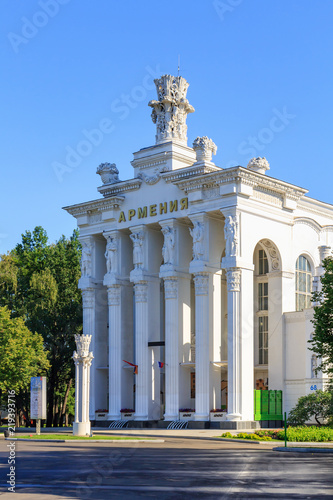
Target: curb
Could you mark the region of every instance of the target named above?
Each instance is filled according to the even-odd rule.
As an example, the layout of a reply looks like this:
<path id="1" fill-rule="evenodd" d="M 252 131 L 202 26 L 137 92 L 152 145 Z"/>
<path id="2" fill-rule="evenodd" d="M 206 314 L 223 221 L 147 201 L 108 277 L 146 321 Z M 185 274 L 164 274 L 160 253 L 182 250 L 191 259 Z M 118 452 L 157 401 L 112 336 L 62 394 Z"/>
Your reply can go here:
<path id="1" fill-rule="evenodd" d="M 19 438 L 5 438 L 5 440 L 14 441 L 36 442 L 59 443 L 107 443 L 115 444 L 122 443 L 148 443 L 146 442 L 153 443 L 163 443 L 166 441 L 162 439 L 113 439 L 115 440 L 109 439 L 97 439 L 93 440 L 81 439 L 83 440 L 77 439 L 41 439 Z"/>

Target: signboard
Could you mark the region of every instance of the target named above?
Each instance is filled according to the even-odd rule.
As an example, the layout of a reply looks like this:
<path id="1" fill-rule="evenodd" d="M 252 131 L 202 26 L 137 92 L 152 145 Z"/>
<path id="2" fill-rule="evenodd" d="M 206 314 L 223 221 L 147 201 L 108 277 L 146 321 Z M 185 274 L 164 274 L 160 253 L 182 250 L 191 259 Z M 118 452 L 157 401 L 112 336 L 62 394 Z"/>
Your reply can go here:
<path id="1" fill-rule="evenodd" d="M 30 412 L 30 419 L 47 419 L 46 408 L 46 377 L 31 377 L 31 389 Z"/>

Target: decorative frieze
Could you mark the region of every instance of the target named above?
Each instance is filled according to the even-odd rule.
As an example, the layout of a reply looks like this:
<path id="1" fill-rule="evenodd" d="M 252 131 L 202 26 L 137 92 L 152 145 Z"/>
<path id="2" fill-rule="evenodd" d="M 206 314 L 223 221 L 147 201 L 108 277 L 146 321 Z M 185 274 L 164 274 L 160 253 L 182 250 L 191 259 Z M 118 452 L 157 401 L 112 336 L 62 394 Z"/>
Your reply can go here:
<path id="1" fill-rule="evenodd" d="M 141 179 L 142 180 L 147 184 L 149 185 L 153 185 L 157 183 L 160 180 L 161 176 L 159 169 L 155 170 L 154 174 L 150 176 L 141 171 L 138 173 L 137 178 Z"/>
<path id="2" fill-rule="evenodd" d="M 194 275 L 195 293 L 196 296 L 201 295 L 207 295 L 209 291 L 209 275 L 207 274 L 201 274 Z"/>
<path id="3" fill-rule="evenodd" d="M 136 303 L 143 302 L 147 302 L 148 296 L 148 287 L 147 283 L 137 283 L 139 284 L 135 284 L 135 301 Z"/>
<path id="4" fill-rule="evenodd" d="M 230 292 L 239 292 L 240 290 L 241 276 L 241 271 L 237 269 L 230 269 L 226 271 L 227 279 L 227 290 Z"/>
<path id="5" fill-rule="evenodd" d="M 178 280 L 173 278 L 171 279 L 164 279 L 165 299 L 177 299 L 178 295 Z"/>

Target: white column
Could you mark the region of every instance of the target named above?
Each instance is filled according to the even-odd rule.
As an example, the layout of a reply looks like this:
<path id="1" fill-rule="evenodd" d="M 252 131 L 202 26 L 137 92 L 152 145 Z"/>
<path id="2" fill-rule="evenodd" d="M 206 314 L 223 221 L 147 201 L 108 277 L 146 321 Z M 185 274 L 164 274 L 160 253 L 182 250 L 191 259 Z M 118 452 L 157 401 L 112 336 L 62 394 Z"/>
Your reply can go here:
<path id="1" fill-rule="evenodd" d="M 76 366 L 76 378 L 75 385 L 76 389 L 75 400 L 75 421 L 73 425 L 73 435 L 83 436 L 90 435 L 91 429 L 88 410 L 89 396 L 89 383 L 90 379 L 89 375 L 91 363 L 93 358 L 93 353 L 88 351 L 91 340 L 91 335 L 75 335 L 76 349 L 73 354 L 73 359 Z"/>
<path id="2" fill-rule="evenodd" d="M 164 279 L 165 293 L 165 414 L 164 416 L 165 420 L 178 420 L 179 408 L 179 352 L 178 348 L 179 344 L 179 331 L 178 327 L 179 323 L 178 312 L 178 278 L 172 277 Z"/>
<path id="3" fill-rule="evenodd" d="M 194 275 L 195 291 L 195 324 L 196 346 L 196 364 L 195 373 L 196 391 L 195 395 L 196 407 L 195 420 L 208 420 L 210 411 L 209 404 L 210 397 L 209 376 L 210 369 L 209 348 L 210 343 L 209 298 L 209 275 L 206 273 L 199 273 Z"/>
<path id="4" fill-rule="evenodd" d="M 135 420 L 148 420 L 148 406 L 149 386 L 148 388 L 149 372 L 150 366 L 148 365 L 149 361 L 148 350 L 148 282 L 135 283 L 134 290 L 135 288 L 135 362 L 138 366 L 138 372 L 135 378 Z"/>
<path id="5" fill-rule="evenodd" d="M 241 359 L 240 304 L 240 293 L 241 271 L 235 268 L 227 270 L 228 308 L 228 420 L 241 420 Z"/>
<path id="6" fill-rule="evenodd" d="M 109 329 L 109 409 L 108 420 L 118 420 L 122 417 L 120 413 L 121 405 L 122 377 L 121 341 L 122 330 L 121 325 L 121 286 L 119 285 L 108 286 Z"/>
<path id="7" fill-rule="evenodd" d="M 78 360 L 74 360 L 75 366 L 75 422 L 76 424 L 79 420 L 78 413 L 78 408 L 79 388 L 79 364 Z"/>
<path id="8" fill-rule="evenodd" d="M 94 353 L 95 349 L 95 290 L 92 288 L 82 289 L 83 322 L 83 334 L 92 336 L 91 348 Z M 91 369 L 90 382 L 91 380 L 91 387 L 89 401 L 89 410 L 90 420 L 95 420 L 95 389 L 96 391 L 95 383 L 95 379 L 96 363 L 93 361 Z"/>

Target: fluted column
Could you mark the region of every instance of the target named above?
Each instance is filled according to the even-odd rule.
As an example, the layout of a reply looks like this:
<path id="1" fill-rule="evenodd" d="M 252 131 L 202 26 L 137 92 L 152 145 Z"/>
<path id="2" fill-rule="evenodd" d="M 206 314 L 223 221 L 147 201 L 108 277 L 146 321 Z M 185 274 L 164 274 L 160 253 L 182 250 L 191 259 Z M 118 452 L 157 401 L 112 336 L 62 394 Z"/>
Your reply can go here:
<path id="1" fill-rule="evenodd" d="M 89 377 L 90 368 L 93 357 L 93 353 L 88 351 L 92 335 L 75 335 L 76 349 L 73 354 L 73 358 L 76 368 L 76 381 L 75 385 L 76 389 L 75 400 L 75 421 L 73 425 L 73 435 L 83 436 L 90 435 L 91 428 L 90 426 L 88 406 L 89 402 L 89 391 L 90 375 Z"/>
<path id="2" fill-rule="evenodd" d="M 82 289 L 83 322 L 83 333 L 86 335 L 92 335 L 92 340 L 91 345 L 93 352 L 95 349 L 95 295 L 95 290 L 92 288 Z M 91 386 L 89 401 L 89 410 L 90 420 L 95 420 L 95 373 L 96 369 L 93 361 L 90 376 L 90 388 Z"/>
<path id="3" fill-rule="evenodd" d="M 121 285 L 113 285 L 108 287 L 108 298 L 109 320 L 109 409 L 108 420 L 118 420 L 122 417 L 120 413 L 121 405 L 122 377 L 121 334 L 122 334 L 121 323 Z"/>
<path id="4" fill-rule="evenodd" d="M 135 416 L 136 420 L 148 420 L 148 401 L 149 389 L 148 385 L 149 377 L 149 373 L 148 338 L 148 283 L 143 281 L 144 282 L 135 283 L 135 339 L 135 362 L 138 366 L 138 372 L 135 379 L 136 380 L 135 397 Z"/>
<path id="5" fill-rule="evenodd" d="M 239 269 L 234 268 L 226 270 L 227 278 L 228 302 L 228 420 L 241 420 L 241 358 L 240 303 L 240 294 L 241 272 Z"/>
<path id="6" fill-rule="evenodd" d="M 208 420 L 210 411 L 209 404 L 210 395 L 209 386 L 209 371 L 210 367 L 209 348 L 210 343 L 209 334 L 210 330 L 209 311 L 209 273 L 198 273 L 194 275 L 195 293 L 195 325 L 196 347 L 196 379 L 195 406 L 196 413 L 194 417 L 198 420 Z"/>
<path id="7" fill-rule="evenodd" d="M 179 323 L 178 312 L 178 277 L 164 278 L 165 296 L 165 395 L 165 420 L 177 420 L 179 409 L 179 334 L 178 327 Z"/>

